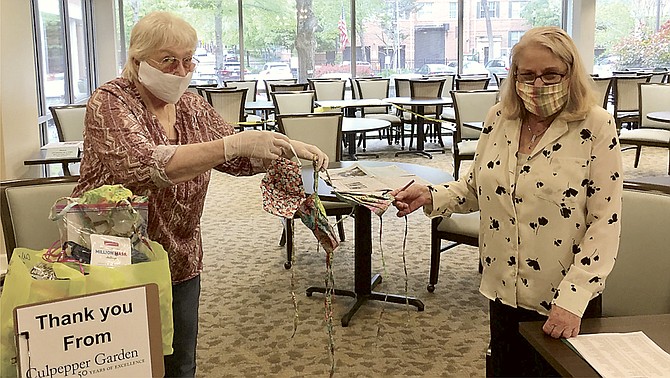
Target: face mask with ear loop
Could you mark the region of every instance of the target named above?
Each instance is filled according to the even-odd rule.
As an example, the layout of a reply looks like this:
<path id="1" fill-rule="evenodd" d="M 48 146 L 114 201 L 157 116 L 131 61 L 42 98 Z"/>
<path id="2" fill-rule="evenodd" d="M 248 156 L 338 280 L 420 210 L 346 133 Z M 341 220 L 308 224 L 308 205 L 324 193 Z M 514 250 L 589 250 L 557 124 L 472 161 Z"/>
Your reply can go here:
<path id="1" fill-rule="evenodd" d="M 530 84 L 519 82 L 516 83 L 516 91 L 523 102 L 525 108 L 530 112 L 542 118 L 547 118 L 562 110 L 567 102 L 569 95 L 569 84 L 565 80 L 556 84 L 544 86 L 535 86 Z"/>
<path id="2" fill-rule="evenodd" d="M 192 77 L 193 72 L 189 72 L 186 76 L 181 76 L 165 73 L 153 67 L 143 60 L 139 65 L 138 75 L 140 83 L 146 87 L 153 95 L 167 103 L 175 104 L 187 89 Z"/>

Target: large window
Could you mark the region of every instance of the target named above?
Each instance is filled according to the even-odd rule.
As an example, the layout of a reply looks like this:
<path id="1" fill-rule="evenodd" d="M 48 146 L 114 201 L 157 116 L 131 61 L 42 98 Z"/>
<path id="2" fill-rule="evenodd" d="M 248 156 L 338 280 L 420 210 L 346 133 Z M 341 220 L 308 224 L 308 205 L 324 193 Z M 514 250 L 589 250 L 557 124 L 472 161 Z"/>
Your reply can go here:
<path id="1" fill-rule="evenodd" d="M 462 31 L 457 28 L 459 2 L 454 0 L 355 0 L 356 16 L 352 26 L 350 1 L 336 2 L 325 0 L 281 0 L 269 2 L 262 0 L 242 0 L 242 26 L 240 27 L 237 2 L 221 2 L 217 8 L 207 3 L 196 9 L 188 7 L 188 3 L 179 3 L 183 8 L 156 0 L 147 0 L 140 2 L 126 1 L 124 6 L 126 37 L 136 20 L 152 10 L 163 9 L 178 12 L 197 29 L 201 42 L 198 51 L 200 62 L 194 79 L 202 83 L 244 78 L 258 81 L 259 92 L 264 90 L 263 80 L 293 78 L 303 82 L 310 78 L 348 78 L 352 76 L 352 57 L 356 55 L 355 76 L 413 74 L 424 64 L 431 63 L 448 64 L 455 73 L 461 65 L 454 64 L 459 58 L 457 38 L 459 31 L 463 36 L 463 60 L 469 62 L 467 71 L 487 72 L 483 66 L 491 59 L 505 58 L 524 30 L 536 25 L 560 24 L 562 0 L 486 1 L 486 13 L 483 0 L 464 0 L 464 26 Z M 242 68 L 232 69 L 227 67 L 238 67 L 243 59 Z"/>
<path id="2" fill-rule="evenodd" d="M 670 68 L 670 0 L 646 0 L 635 2 L 616 0 L 596 0 L 596 21 L 594 55 L 595 59 L 593 72 L 603 76 L 611 75 L 613 70 L 649 70 Z"/>
<path id="3" fill-rule="evenodd" d="M 38 47 L 36 51 L 38 94 L 38 107 L 39 121 L 43 144 L 59 140 L 54 123 L 49 110 L 49 106 L 82 102 L 86 100 L 90 94 L 94 81 L 91 65 L 90 51 L 92 44 L 90 40 L 90 24 L 87 18 L 91 12 L 86 3 L 81 0 L 33 0 L 35 39 Z"/>

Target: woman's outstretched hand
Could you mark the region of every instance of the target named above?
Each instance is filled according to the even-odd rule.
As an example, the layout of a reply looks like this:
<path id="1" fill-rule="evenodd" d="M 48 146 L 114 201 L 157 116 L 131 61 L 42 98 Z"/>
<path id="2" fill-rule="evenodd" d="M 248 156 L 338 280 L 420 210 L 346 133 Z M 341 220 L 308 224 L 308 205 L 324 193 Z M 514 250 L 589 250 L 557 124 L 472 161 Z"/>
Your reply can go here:
<path id="1" fill-rule="evenodd" d="M 316 161 L 316 168 L 318 171 L 327 169 L 329 162 L 328 156 L 317 147 L 313 145 L 307 144 L 300 141 L 295 140 L 291 139 L 289 141 L 293 148 L 298 158 L 309 160 Z M 288 150 L 289 156 L 285 156 L 288 158 L 292 158 L 292 154 L 290 150 Z"/>
<path id="2" fill-rule="evenodd" d="M 394 197 L 393 205 L 398 209 L 397 216 L 402 217 L 411 213 L 417 209 L 427 204 L 432 205 L 432 196 L 428 187 L 420 184 L 413 184 L 406 188 L 399 188 L 388 193 Z"/>

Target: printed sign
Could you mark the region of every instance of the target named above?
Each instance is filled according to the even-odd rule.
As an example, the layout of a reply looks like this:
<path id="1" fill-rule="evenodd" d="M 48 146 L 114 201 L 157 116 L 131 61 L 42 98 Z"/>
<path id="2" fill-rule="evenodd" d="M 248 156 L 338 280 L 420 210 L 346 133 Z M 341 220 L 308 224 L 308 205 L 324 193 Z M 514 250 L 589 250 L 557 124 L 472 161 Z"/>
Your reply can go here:
<path id="1" fill-rule="evenodd" d="M 27 378 L 40 377 L 163 377 L 163 365 L 157 284 L 140 286 L 15 308 L 15 327 L 19 358 L 19 377 Z"/>

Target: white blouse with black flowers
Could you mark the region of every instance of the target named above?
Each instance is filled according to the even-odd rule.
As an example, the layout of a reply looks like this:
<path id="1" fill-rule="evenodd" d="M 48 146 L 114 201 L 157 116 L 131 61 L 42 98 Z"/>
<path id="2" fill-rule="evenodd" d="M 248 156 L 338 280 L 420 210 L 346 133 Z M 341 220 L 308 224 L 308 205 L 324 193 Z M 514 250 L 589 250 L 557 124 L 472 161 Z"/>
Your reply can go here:
<path id="1" fill-rule="evenodd" d="M 529 309 L 547 315 L 553 303 L 581 317 L 589 300 L 601 293 L 615 261 L 619 243 L 621 202 L 623 186 L 621 154 L 613 118 L 604 108 L 593 107 L 583 119 L 571 119 L 563 113 L 557 117 L 517 173 L 517 156 L 521 123 L 519 119 L 502 118 L 499 103 L 488 112 L 472 166 L 466 176 L 457 181 L 430 187 L 434 206 L 426 206 L 423 211 L 431 217 L 480 211 L 480 259 L 484 268 L 480 288 L 481 293 L 491 300 L 498 299 L 507 305 Z"/>

